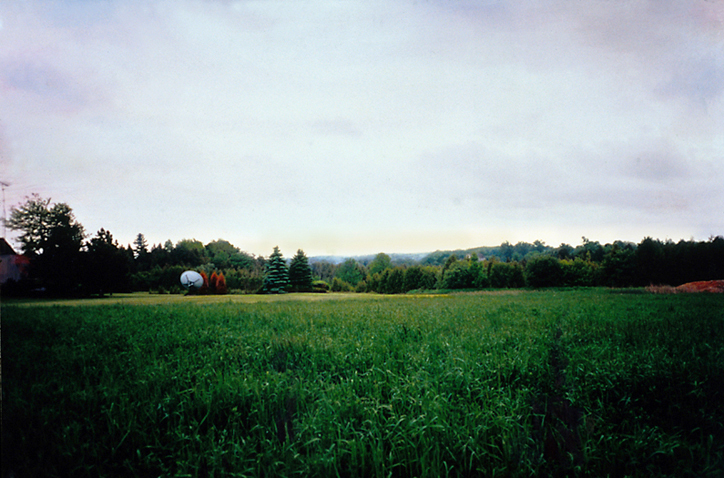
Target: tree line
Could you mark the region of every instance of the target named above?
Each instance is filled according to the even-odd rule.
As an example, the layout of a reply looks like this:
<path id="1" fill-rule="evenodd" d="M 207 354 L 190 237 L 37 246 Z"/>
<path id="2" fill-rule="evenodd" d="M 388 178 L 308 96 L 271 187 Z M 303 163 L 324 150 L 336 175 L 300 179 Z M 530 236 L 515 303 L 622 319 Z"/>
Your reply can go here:
<path id="1" fill-rule="evenodd" d="M 604 244 L 584 238 L 579 246 L 564 244 L 554 247 L 538 241 L 452 251 L 436 251 L 418 260 L 394 260 L 384 252 L 365 258 L 349 258 L 338 264 L 327 261 L 310 261 L 301 249 L 288 261 L 277 246 L 267 259 L 244 251 L 221 238 L 206 244 L 194 239 L 150 245 L 140 232 L 133 243 L 124 247 L 104 228 L 89 238 L 68 205 L 33 195 L 22 205 L 13 208 L 5 226 L 20 233 L 18 240 L 30 265 L 25 278 L 17 283 L 10 281 L 3 285 L 2 295 L 42 294 L 52 296 L 83 296 L 135 291 L 148 291 L 160 293 L 182 293 L 179 277 L 184 270 L 192 269 L 201 272 L 215 293 L 265 293 L 347 291 L 397 294 L 418 290 L 444 290 L 535 287 L 637 287 L 663 284 L 676 286 L 686 282 L 724 278 L 724 236 L 715 236 L 706 241 L 663 241 L 646 237 L 639 244 L 621 241 Z"/>

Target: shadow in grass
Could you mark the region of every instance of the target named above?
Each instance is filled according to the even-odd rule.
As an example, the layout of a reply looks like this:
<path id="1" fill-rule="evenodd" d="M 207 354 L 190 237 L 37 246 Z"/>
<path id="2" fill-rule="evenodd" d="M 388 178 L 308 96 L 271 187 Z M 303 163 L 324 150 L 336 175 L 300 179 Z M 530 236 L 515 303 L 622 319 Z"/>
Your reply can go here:
<path id="1" fill-rule="evenodd" d="M 583 410 L 574 406 L 565 396 L 568 386 L 566 379 L 565 371 L 568 361 L 561 353 L 560 340 L 562 332 L 558 327 L 555 332 L 549 355 L 550 383 L 544 384 L 542 392 L 534 401 L 532 406 L 534 435 L 537 446 L 538 455 L 542 454 L 545 461 L 544 468 L 551 476 L 567 476 L 574 475 L 576 469 L 582 467 L 585 462 L 581 437 L 579 429 L 583 421 Z"/>

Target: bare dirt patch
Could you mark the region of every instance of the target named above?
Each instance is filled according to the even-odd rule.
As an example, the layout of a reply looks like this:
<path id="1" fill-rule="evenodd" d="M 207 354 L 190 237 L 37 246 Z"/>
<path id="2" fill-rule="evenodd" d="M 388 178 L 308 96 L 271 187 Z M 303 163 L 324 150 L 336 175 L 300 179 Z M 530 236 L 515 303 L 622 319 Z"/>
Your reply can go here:
<path id="1" fill-rule="evenodd" d="M 711 281 L 699 281 L 682 284 L 676 287 L 665 285 L 652 285 L 647 287 L 646 290 L 653 293 L 665 294 L 686 293 L 708 292 L 715 293 L 724 293 L 724 280 L 713 280 Z"/>
<path id="2" fill-rule="evenodd" d="M 712 281 L 704 281 L 692 282 L 680 285 L 676 289 L 683 292 L 703 292 L 724 293 L 724 280 L 714 280 Z"/>

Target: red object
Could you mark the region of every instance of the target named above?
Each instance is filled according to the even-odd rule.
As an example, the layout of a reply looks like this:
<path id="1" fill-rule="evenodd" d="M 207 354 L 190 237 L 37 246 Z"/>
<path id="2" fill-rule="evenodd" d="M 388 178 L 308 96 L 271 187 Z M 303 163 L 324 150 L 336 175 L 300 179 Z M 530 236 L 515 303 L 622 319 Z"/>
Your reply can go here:
<path id="1" fill-rule="evenodd" d="M 203 280 L 203 284 L 198 293 L 202 295 L 208 294 L 209 290 L 209 280 L 207 276 L 203 271 L 199 274 L 202 276 Z"/>
<path id="2" fill-rule="evenodd" d="M 211 294 L 215 294 L 217 290 L 217 286 L 218 276 L 215 270 L 211 275 L 208 281 L 208 286 L 210 295 Z"/>
<path id="3" fill-rule="evenodd" d="M 226 294 L 229 292 L 228 291 L 226 283 L 225 278 L 222 272 L 218 274 L 216 285 L 216 293 L 219 294 Z"/>
<path id="4" fill-rule="evenodd" d="M 692 282 L 680 285 L 676 289 L 683 292 L 703 292 L 724 293 L 724 280 L 714 280 L 712 281 L 702 281 Z"/>

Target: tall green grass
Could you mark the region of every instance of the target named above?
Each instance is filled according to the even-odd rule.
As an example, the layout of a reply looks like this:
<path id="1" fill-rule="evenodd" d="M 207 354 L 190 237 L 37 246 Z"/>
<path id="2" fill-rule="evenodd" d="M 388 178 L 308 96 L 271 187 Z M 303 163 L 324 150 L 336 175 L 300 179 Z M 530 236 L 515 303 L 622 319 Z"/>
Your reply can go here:
<path id="1" fill-rule="evenodd" d="M 491 294 L 305 301 L 293 298 L 262 303 L 173 303 L 160 305 L 58 306 L 2 306 L 3 396 L 3 472 L 20 476 L 347 476 L 722 476 L 724 461 L 724 297 L 712 295 L 679 295 L 619 294 L 599 289 Z"/>

